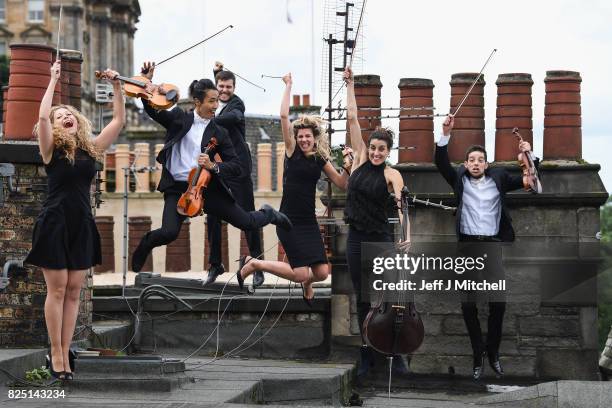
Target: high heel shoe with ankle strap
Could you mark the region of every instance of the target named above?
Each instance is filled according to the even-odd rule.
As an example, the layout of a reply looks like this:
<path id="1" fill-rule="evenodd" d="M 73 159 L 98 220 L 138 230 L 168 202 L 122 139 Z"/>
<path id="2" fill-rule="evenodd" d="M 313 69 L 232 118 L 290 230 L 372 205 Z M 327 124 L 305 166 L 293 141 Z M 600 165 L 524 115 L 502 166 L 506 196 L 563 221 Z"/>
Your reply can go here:
<path id="1" fill-rule="evenodd" d="M 307 298 L 306 295 L 306 291 L 304 286 L 303 283 L 300 283 L 300 284 L 302 291 L 302 296 L 304 301 L 308 307 L 312 308 L 313 305 L 314 295 L 313 296 L 312 298 Z M 314 289 L 313 288 L 313 292 L 314 294 Z"/>
<path id="2" fill-rule="evenodd" d="M 246 260 L 247 256 L 243 256 L 236 261 L 239 262 L 238 269 L 236 276 L 238 283 L 240 289 L 243 290 L 244 288 L 244 279 L 241 274 L 241 272 L 244 266 L 254 258 L 250 257 L 248 261 Z"/>

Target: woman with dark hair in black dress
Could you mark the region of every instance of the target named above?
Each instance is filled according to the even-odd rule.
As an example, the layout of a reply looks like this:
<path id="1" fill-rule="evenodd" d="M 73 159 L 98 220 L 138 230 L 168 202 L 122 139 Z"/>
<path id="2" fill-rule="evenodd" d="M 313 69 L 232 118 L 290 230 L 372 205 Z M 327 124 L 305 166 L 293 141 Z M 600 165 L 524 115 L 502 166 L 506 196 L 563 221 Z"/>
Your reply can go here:
<path id="1" fill-rule="evenodd" d="M 25 261 L 42 268 L 47 288 L 45 307 L 45 317 L 50 343 L 50 362 L 51 374 L 56 378 L 73 379 L 69 361 L 69 350 L 76 324 L 81 289 L 87 269 L 101 262 L 100 238 L 91 212 L 90 193 L 91 184 L 95 174 L 95 159 L 101 160 L 104 152 L 116 139 L 125 123 L 125 105 L 119 80 L 112 80 L 114 97 L 113 102 L 113 120 L 95 137 L 91 138 L 91 123 L 73 106 L 62 105 L 51 107 L 55 87 L 60 77 L 60 62 L 56 60 L 51 69 L 51 79 L 41 102 L 35 133 L 38 137 L 40 151 L 47 174 L 48 195 L 34 227 L 32 248 Z M 105 78 L 115 78 L 117 73 L 107 69 L 104 73 Z"/>
<path id="2" fill-rule="evenodd" d="M 277 276 L 303 284 L 303 298 L 309 305 L 314 295 L 311 283 L 325 280 L 329 274 L 329 266 L 315 213 L 315 198 L 316 186 L 322 170 L 335 185 L 345 190 L 348 177 L 348 171 L 339 174 L 329 160 L 330 153 L 324 121 L 313 115 L 303 115 L 292 123 L 289 119 L 289 103 L 292 85 L 291 73 L 282 77 L 286 86 L 282 100 L 280 116 L 283 136 L 285 144 L 285 155 L 283 179 L 283 193 L 280 211 L 289 217 L 294 227 L 289 231 L 277 228 L 277 234 L 287 256 L 289 263 L 274 261 L 267 261 L 247 256 L 242 258 L 237 275 L 238 280 L 241 285 L 245 278 L 256 271 L 264 270 Z M 343 152 L 345 159 L 345 167 L 349 167 L 350 148 Z"/>
<path id="3" fill-rule="evenodd" d="M 357 298 L 358 319 L 361 333 L 363 334 L 363 323 L 370 308 L 370 303 L 362 299 L 362 285 L 361 244 L 365 242 L 393 242 L 393 229 L 388 221 L 390 211 L 397 211 L 398 219 L 403 220 L 399 201 L 393 202 L 389 193 L 394 193 L 395 197 L 401 197 L 401 191 L 404 186 L 403 178 L 399 172 L 386 164 L 393 142 L 393 132 L 385 128 L 378 128 L 368 137 L 368 144 L 364 143 L 357 115 L 357 107 L 354 89 L 353 75 L 350 68 L 346 68 L 344 76 L 347 87 L 347 115 L 352 147 L 355 153 L 347 190 L 345 213 L 345 221 L 349 226 L 346 254 L 348 267 Z M 361 349 L 361 359 L 358 372 L 359 377 L 365 375 L 373 361 L 372 350 L 364 345 Z M 407 240 L 398 242 L 397 249 L 407 251 L 410 245 L 410 226 L 407 219 L 408 227 Z M 393 364 L 396 372 L 405 373 L 407 369 L 400 358 Z"/>

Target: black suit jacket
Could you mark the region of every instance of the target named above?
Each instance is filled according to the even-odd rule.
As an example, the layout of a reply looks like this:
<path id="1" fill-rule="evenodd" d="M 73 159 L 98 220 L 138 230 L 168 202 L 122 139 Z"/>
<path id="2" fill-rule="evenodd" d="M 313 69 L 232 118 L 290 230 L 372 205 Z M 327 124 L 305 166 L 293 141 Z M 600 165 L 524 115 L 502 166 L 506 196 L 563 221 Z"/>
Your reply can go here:
<path id="1" fill-rule="evenodd" d="M 512 225 L 512 219 L 506 205 L 506 192 L 523 188 L 522 175 L 514 176 L 509 173 L 506 169 L 500 168 L 488 168 L 485 172 L 486 177 L 491 177 L 494 181 L 500 194 L 501 212 L 499 231 L 497 237 L 502 241 L 509 242 L 514 241 L 515 237 L 514 231 Z M 456 231 L 458 237 L 460 233 L 460 227 L 463 199 L 463 178 L 466 174 L 467 170 L 464 166 L 460 166 L 456 169 L 451 165 L 448 154 L 447 145 L 441 147 L 436 145 L 435 158 L 435 163 L 438 169 L 441 174 L 452 188 L 457 200 L 457 208 Z"/>
<path id="2" fill-rule="evenodd" d="M 240 163 L 241 173 L 238 177 L 250 177 L 252 168 L 252 160 L 250 151 L 246 139 L 245 118 L 244 114 L 245 110 L 245 106 L 242 100 L 237 95 L 233 95 L 232 97 L 216 117 L 216 123 L 228 130 L 229 135 Z"/>
<path id="3" fill-rule="evenodd" d="M 156 159 L 163 166 L 161 178 L 157 189 L 162 192 L 175 183 L 175 181 L 166 166 L 168 159 L 171 157 L 172 147 L 186 135 L 193 124 L 194 118 L 194 111 L 186 112 L 177 107 L 172 110 L 156 110 L 150 106 L 143 100 L 144 109 L 150 117 L 164 127 L 167 131 L 165 137 L 164 145 Z M 201 144 L 201 151 L 203 152 L 212 137 L 216 137 L 218 145 L 215 149 L 211 150 L 210 155 L 211 159 L 218 153 L 223 162 L 219 164 L 219 174 L 214 176 L 220 181 L 219 185 L 229 196 L 233 198 L 230 190 L 224 180 L 227 177 L 237 177 L 241 171 L 239 161 L 227 132 L 227 130 L 217 124 L 214 118 L 208 125 L 204 132 Z"/>

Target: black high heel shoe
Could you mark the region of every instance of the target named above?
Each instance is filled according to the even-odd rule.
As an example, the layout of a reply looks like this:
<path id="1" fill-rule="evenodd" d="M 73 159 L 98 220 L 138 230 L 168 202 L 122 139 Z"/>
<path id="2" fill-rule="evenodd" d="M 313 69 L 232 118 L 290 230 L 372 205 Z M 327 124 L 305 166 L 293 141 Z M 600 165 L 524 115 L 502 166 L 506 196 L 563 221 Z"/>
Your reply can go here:
<path id="1" fill-rule="evenodd" d="M 302 291 L 302 296 L 304 301 L 307 305 L 307 306 L 312 308 L 313 304 L 314 296 L 311 298 L 310 299 L 306 297 L 305 287 L 304 287 L 303 283 L 300 283 L 300 284 Z M 314 290 L 313 288 L 313 292 L 314 294 Z"/>
<path id="2" fill-rule="evenodd" d="M 55 371 L 53 367 L 51 350 L 49 347 L 48 351 L 48 355 L 46 356 L 47 362 L 47 368 L 49 369 L 51 376 L 57 379 L 61 380 L 65 380 L 66 375 L 65 371 Z"/>
<path id="3" fill-rule="evenodd" d="M 243 290 L 244 288 L 244 279 L 241 274 L 241 272 L 244 266 L 254 258 L 250 257 L 248 261 L 246 260 L 247 256 L 243 256 L 237 260 L 239 263 L 238 270 L 236 274 L 236 276 L 238 283 L 240 289 Z"/>

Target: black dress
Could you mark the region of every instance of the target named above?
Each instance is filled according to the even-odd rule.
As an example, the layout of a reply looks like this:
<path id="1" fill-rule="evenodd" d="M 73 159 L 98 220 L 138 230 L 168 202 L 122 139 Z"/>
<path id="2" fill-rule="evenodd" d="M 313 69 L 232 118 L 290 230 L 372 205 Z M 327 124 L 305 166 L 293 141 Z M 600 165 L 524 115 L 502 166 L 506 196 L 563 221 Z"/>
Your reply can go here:
<path id="1" fill-rule="evenodd" d="M 101 251 L 99 234 L 91 211 L 90 198 L 90 191 L 92 180 L 95 174 L 95 160 L 82 149 L 76 149 L 74 166 L 55 149 L 51 160 L 45 167 L 48 177 L 47 181 L 48 195 L 41 212 L 34 226 L 32 248 L 25 261 L 29 263 L 43 268 L 56 269 L 82 270 L 101 263 Z"/>
<path id="2" fill-rule="evenodd" d="M 351 174 L 348 183 L 345 210 L 345 221 L 349 226 L 346 251 L 347 264 L 357 299 L 358 322 L 361 328 L 370 307 L 367 294 L 369 293 L 365 286 L 372 271 L 362 266 L 362 243 L 369 242 L 393 242 L 393 227 L 388 223 L 388 218 L 397 214 L 395 203 L 390 196 L 384 174 L 385 164 L 375 166 L 368 160 Z"/>
<path id="3" fill-rule="evenodd" d="M 277 235 L 282 244 L 290 264 L 292 268 L 307 266 L 328 262 L 324 245 L 316 218 L 315 209 L 316 185 L 321 175 L 322 170 L 327 161 L 316 155 L 306 157 L 297 145 L 291 157 L 285 155 L 283 179 L 283 194 L 280 209 L 292 222 L 293 228 L 289 231 L 276 227 Z"/>

